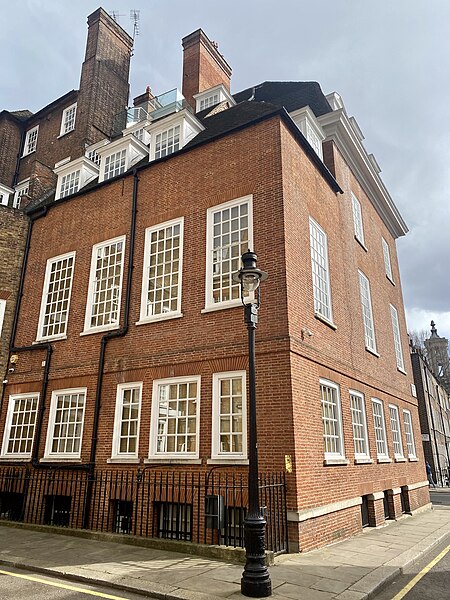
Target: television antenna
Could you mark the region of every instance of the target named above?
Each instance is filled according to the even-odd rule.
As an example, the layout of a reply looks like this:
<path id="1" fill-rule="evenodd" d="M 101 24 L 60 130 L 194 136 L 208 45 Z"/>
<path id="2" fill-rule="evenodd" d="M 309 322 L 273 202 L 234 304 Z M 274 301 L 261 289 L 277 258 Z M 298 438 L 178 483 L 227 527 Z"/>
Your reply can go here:
<path id="1" fill-rule="evenodd" d="M 119 22 L 119 18 L 125 16 L 125 15 L 119 13 L 119 11 L 112 11 L 111 10 L 110 15 L 118 24 Z"/>
<path id="2" fill-rule="evenodd" d="M 139 26 L 140 14 L 140 10 L 136 10 L 132 9 L 130 11 L 130 18 L 133 22 L 133 41 L 139 34 Z"/>

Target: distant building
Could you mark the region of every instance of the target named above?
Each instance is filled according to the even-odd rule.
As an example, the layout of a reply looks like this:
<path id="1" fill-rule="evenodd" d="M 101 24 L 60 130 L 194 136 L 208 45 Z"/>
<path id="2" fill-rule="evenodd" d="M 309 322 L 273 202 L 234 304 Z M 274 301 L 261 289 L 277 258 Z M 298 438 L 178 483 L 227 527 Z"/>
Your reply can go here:
<path id="1" fill-rule="evenodd" d="M 450 393 L 450 364 L 448 343 L 447 339 L 439 336 L 434 321 L 431 321 L 431 334 L 429 338 L 424 341 L 424 343 L 430 368 L 432 372 L 439 382 L 445 389 L 448 396 Z"/>
<path id="2" fill-rule="evenodd" d="M 275 550 L 310 550 L 428 505 L 429 500 L 412 372 L 407 363 L 408 345 L 395 241 L 408 230 L 381 179 L 375 158 L 364 150 L 362 133 L 337 93 L 325 95 L 316 82 L 265 82 L 232 95 L 230 89 L 231 67 L 201 29 L 184 38 L 183 88 L 156 95 L 149 89 L 112 123 L 122 99 L 109 103 L 110 118 L 89 137 L 91 156 L 74 153 L 51 169 L 53 190 L 26 209 L 34 224 L 25 253 L 13 343 L 0 418 L 0 513 L 19 520 L 226 545 L 242 545 L 242 522 L 246 511 L 248 350 L 239 287 L 231 277 L 240 267 L 242 253 L 251 247 L 269 278 L 263 285 L 257 341 L 258 450 L 261 473 L 261 501 L 268 518 L 267 546 Z M 120 32 L 107 44 L 119 44 L 124 66 L 130 41 Z M 100 23 L 115 31 L 107 16 L 97 10 Z"/>
<path id="3" fill-rule="evenodd" d="M 434 374 L 421 350 L 413 347 L 411 354 L 415 388 L 419 405 L 419 414 L 425 460 L 429 462 L 433 472 L 435 482 L 439 485 L 444 485 L 449 481 L 450 473 L 449 469 L 450 461 L 450 403 L 447 391 Z"/>

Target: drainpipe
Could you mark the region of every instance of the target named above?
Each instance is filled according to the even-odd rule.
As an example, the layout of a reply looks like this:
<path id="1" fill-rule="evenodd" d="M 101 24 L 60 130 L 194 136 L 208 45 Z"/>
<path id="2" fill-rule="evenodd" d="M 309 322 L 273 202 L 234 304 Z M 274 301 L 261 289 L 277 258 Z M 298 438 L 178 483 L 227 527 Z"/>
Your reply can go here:
<path id="1" fill-rule="evenodd" d="M 86 490 L 85 512 L 83 518 L 83 528 L 87 529 L 89 524 L 90 514 L 90 506 L 92 500 L 96 451 L 98 439 L 98 430 L 101 407 L 101 397 L 104 369 L 106 347 L 110 339 L 123 337 L 127 334 L 129 327 L 129 312 L 131 296 L 131 287 L 134 264 L 135 237 L 136 229 L 137 201 L 139 177 L 135 168 L 133 174 L 132 212 L 131 217 L 129 251 L 129 257 L 127 277 L 124 310 L 124 322 L 123 327 L 118 330 L 109 332 L 102 337 L 101 341 L 97 377 L 96 396 L 95 401 L 93 427 L 89 466 L 90 464 L 90 474 Z"/>

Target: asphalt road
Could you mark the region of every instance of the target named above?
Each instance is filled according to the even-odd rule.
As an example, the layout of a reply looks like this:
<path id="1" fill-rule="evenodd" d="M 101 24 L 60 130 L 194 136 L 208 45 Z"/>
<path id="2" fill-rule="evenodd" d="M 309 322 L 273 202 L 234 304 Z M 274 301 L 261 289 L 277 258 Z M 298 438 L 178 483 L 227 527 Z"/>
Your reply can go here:
<path id="1" fill-rule="evenodd" d="M 59 578 L 50 577 L 29 571 L 7 567 L 0 566 L 0 600 L 69 600 L 89 600 L 106 598 L 110 600 L 142 600 L 142 596 L 111 589 L 88 585 Z"/>

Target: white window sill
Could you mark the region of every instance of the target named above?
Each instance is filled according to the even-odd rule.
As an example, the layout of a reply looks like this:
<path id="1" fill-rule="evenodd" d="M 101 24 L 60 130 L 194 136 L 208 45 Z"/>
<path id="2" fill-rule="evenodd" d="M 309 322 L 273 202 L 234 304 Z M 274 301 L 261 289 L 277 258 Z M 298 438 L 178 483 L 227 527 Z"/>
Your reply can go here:
<path id="1" fill-rule="evenodd" d="M 112 457 L 107 459 L 107 463 L 110 464 L 139 464 L 141 460 L 137 457 Z"/>
<path id="2" fill-rule="evenodd" d="M 355 239 L 365 252 L 368 252 L 368 250 L 363 241 L 360 240 L 355 233 L 354 237 Z"/>
<path id="3" fill-rule="evenodd" d="M 30 152 L 24 153 L 21 158 L 23 158 L 32 154 L 36 152 L 36 149 Z"/>
<path id="4" fill-rule="evenodd" d="M 67 339 L 67 335 L 66 334 L 62 335 L 61 335 L 43 338 L 39 338 L 32 342 L 32 346 L 33 345 L 50 342 L 58 341 Z"/>
<path id="5" fill-rule="evenodd" d="M 239 299 L 224 303 L 226 302 L 219 303 L 212 305 L 205 306 L 205 308 L 201 310 L 202 314 L 231 308 L 235 308 L 241 306 L 243 306 L 241 301 L 242 300 Z"/>
<path id="6" fill-rule="evenodd" d="M 60 138 L 64 137 L 70 133 L 73 133 L 71 132 L 75 131 L 75 127 L 74 127 L 68 131 L 61 133 L 57 137 L 56 139 L 60 139 Z"/>
<path id="7" fill-rule="evenodd" d="M 416 457 L 410 456 L 409 458 L 408 456 L 408 460 L 411 462 L 418 462 L 418 458 Z"/>
<path id="8" fill-rule="evenodd" d="M 369 457 L 355 457 L 354 462 L 354 464 L 373 464 L 374 460 Z"/>
<path id="9" fill-rule="evenodd" d="M 407 459 L 405 457 L 401 456 L 396 456 L 395 455 L 394 460 L 396 463 L 402 462 L 406 462 Z"/>
<path id="10" fill-rule="evenodd" d="M 388 277 L 390 276 L 386 274 L 386 277 L 390 283 L 394 286 L 396 286 L 396 285 L 392 278 L 390 277 Z"/>
<path id="11" fill-rule="evenodd" d="M 334 330 L 338 329 L 337 328 L 337 327 L 333 322 L 329 320 L 318 312 L 315 312 L 314 315 L 316 319 L 322 322 Z"/>
<path id="12" fill-rule="evenodd" d="M 169 320 L 183 317 L 183 313 L 179 312 L 167 313 L 157 315 L 150 317 L 141 318 L 135 325 L 142 325 L 156 322 Z"/>
<path id="13" fill-rule="evenodd" d="M 397 367 L 397 371 L 398 371 L 403 374 L 406 375 L 407 375 L 407 372 L 403 369 L 399 367 Z"/>
<path id="14" fill-rule="evenodd" d="M 183 457 L 177 458 L 172 458 L 174 457 L 168 458 L 159 456 L 157 457 L 151 457 L 144 460 L 144 464 L 156 464 L 154 463 L 163 464 L 202 464 L 202 459 L 194 458 Z"/>
<path id="15" fill-rule="evenodd" d="M 85 330 L 79 334 L 81 338 L 81 336 L 91 335 L 93 334 L 102 333 L 110 331 L 117 330 L 120 328 L 119 324 L 113 324 L 115 325 L 110 325 L 91 329 Z"/>
<path id="16" fill-rule="evenodd" d="M 331 458 L 325 458 L 323 462 L 324 466 L 345 465 L 349 465 L 350 461 L 344 457 L 337 457 L 333 458 L 329 457 Z"/>
<path id="17" fill-rule="evenodd" d="M 392 459 L 386 456 L 387 457 L 380 456 L 382 457 L 377 457 L 377 463 L 392 463 Z"/>
<path id="18" fill-rule="evenodd" d="M 248 459 L 240 457 L 220 457 L 215 458 L 211 458 L 206 461 L 208 465 L 248 465 L 249 463 Z"/>
<path id="19" fill-rule="evenodd" d="M 60 456 L 45 456 L 38 461 L 41 463 L 50 463 L 59 462 L 66 463 L 71 462 L 76 463 L 80 463 L 82 462 L 80 457 L 79 456 L 73 457 L 62 456 L 58 455 Z"/>
<path id="20" fill-rule="evenodd" d="M 369 348 L 371 347 L 365 346 L 365 350 L 376 357 L 379 358 L 380 356 L 376 350 Z"/>

